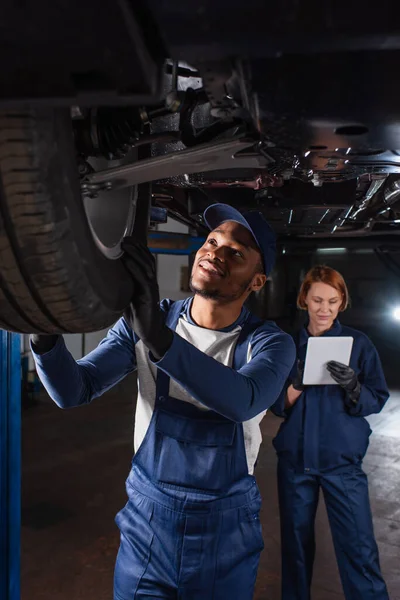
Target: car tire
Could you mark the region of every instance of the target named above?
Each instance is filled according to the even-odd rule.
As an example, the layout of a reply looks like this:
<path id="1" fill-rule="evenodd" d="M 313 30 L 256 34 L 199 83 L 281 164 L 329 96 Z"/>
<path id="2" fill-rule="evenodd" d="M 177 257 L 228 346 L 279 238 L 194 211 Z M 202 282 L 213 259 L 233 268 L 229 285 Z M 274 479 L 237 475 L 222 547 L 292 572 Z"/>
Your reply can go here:
<path id="1" fill-rule="evenodd" d="M 69 109 L 46 109 L 4 110 L 0 112 L 0 327 L 7 330 L 28 333 L 72 333 L 96 331 L 108 327 L 117 320 L 132 297 L 132 282 L 120 259 L 109 260 L 94 242 L 82 200 Z"/>

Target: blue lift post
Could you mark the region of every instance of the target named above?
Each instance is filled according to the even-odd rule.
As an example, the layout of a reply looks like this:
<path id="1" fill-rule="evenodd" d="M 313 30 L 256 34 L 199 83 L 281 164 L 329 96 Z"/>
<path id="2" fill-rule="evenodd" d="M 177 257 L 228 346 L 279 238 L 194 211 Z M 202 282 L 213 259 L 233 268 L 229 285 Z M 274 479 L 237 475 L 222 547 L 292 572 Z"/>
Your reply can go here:
<path id="1" fill-rule="evenodd" d="M 21 494 L 21 386 L 20 335 L 0 330 L 0 600 L 20 600 L 20 564 Z"/>

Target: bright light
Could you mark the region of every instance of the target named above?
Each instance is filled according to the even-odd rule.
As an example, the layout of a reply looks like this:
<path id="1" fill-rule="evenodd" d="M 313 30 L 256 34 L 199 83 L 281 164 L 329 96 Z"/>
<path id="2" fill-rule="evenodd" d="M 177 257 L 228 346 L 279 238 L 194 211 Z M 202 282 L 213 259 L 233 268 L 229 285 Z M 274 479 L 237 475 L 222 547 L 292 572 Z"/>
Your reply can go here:
<path id="1" fill-rule="evenodd" d="M 324 254 L 340 254 L 345 253 L 347 252 L 347 248 L 338 248 L 335 247 L 331 248 L 319 248 L 317 249 L 317 253 Z"/>
<path id="2" fill-rule="evenodd" d="M 398 321 L 400 321 L 400 306 L 398 307 L 396 307 L 393 312 L 393 318 Z"/>

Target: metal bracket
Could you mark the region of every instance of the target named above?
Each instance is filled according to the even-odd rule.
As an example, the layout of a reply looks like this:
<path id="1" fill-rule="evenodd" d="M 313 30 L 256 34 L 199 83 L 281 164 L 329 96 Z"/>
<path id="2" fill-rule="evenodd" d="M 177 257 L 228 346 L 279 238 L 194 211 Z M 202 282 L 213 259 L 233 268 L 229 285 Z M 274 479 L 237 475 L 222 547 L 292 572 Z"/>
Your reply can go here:
<path id="1" fill-rule="evenodd" d="M 162 156 L 146 159 L 130 164 L 88 174 L 82 181 L 82 190 L 85 194 L 89 188 L 93 192 L 98 185 L 102 190 L 107 183 L 109 188 L 116 189 L 153 181 L 166 179 L 187 174 L 232 169 L 261 169 L 274 160 L 265 154 L 258 151 L 260 147 L 260 142 L 250 139 L 236 138 L 231 140 L 208 144 L 175 152 Z"/>

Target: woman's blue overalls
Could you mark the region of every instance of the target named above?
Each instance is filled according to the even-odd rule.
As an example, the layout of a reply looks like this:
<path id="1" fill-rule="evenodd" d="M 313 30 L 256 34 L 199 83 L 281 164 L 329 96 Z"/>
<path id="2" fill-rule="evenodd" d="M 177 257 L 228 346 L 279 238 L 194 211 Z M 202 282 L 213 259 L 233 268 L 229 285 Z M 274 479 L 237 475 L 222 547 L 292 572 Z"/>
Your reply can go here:
<path id="1" fill-rule="evenodd" d="M 351 401 L 338 385 L 307 386 L 287 415 L 273 443 L 278 454 L 278 483 L 282 548 L 282 600 L 309 600 L 315 550 L 314 524 L 321 488 L 324 496 L 341 579 L 346 600 L 388 600 L 387 589 L 380 570 L 378 550 L 374 535 L 368 492 L 367 476 L 362 469 L 362 461 L 366 451 L 371 430 L 363 415 L 352 414 Z M 368 338 L 356 330 L 343 326 L 336 320 L 333 327 L 324 336 L 353 336 L 354 340 L 350 365 L 356 372 L 363 387 L 358 405 L 364 405 L 366 413 L 378 412 L 386 401 L 388 394 L 381 366 L 374 347 Z M 309 336 L 306 327 L 295 338 L 298 359 L 304 360 Z M 285 392 L 272 410 L 281 416 Z M 376 402 L 372 400 L 367 388 L 376 393 Z M 296 364 L 290 378 L 295 376 Z"/>
<path id="2" fill-rule="evenodd" d="M 128 503 L 115 519 L 121 531 L 121 542 L 115 569 L 114 600 L 144 600 L 164 598 L 179 600 L 225 600 L 233 597 L 239 600 L 251 600 L 263 541 L 259 519 L 260 497 L 254 477 L 248 474 L 242 424 L 235 423 L 212 411 L 201 410 L 192 405 L 169 396 L 169 377 L 158 368 L 157 374 L 155 407 L 147 433 L 134 458 L 127 482 Z M 234 354 L 233 368 L 238 369 L 246 362 L 249 335 L 257 326 L 250 316 L 239 335 Z M 167 326 L 175 330 L 183 306 L 183 302 L 174 302 L 167 316 Z M 208 375 L 193 371 L 193 377 Z"/>

